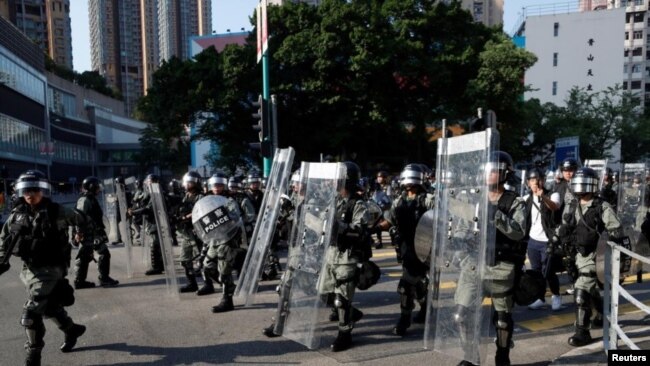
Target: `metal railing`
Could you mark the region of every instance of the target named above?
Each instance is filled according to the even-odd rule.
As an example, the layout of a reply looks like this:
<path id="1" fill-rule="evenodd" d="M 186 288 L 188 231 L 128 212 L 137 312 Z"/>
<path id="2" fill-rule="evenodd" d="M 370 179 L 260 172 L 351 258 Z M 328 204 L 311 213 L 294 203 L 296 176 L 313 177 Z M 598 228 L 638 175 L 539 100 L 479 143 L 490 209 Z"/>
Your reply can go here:
<path id="1" fill-rule="evenodd" d="M 618 323 L 619 307 L 619 300 L 621 296 L 647 314 L 650 314 L 650 307 L 644 304 L 633 296 L 620 285 L 620 277 L 621 253 L 625 254 L 644 263 L 650 264 L 650 257 L 645 257 L 635 253 L 617 244 L 608 241 L 605 253 L 604 315 L 603 334 L 603 346 L 606 353 L 610 349 L 614 350 L 618 348 L 618 339 L 622 340 L 630 349 L 636 350 L 640 349 L 626 334 Z"/>

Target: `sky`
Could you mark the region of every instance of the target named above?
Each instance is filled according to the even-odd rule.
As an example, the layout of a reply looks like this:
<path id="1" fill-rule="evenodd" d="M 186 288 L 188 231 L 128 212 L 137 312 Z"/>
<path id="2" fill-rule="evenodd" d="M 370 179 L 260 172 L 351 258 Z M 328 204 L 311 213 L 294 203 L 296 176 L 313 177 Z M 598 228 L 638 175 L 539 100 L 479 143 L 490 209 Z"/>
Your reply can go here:
<path id="1" fill-rule="evenodd" d="M 213 30 L 217 33 L 225 33 L 228 28 L 233 32 L 238 32 L 243 28 L 249 32 L 252 28 L 249 18 L 253 13 L 258 0 L 212 0 L 212 22 Z M 90 41 L 87 0 L 71 0 L 71 22 L 72 30 L 73 64 L 75 70 L 80 72 L 91 70 L 90 51 Z M 504 0 L 504 30 L 509 33 L 515 25 L 523 7 L 542 4 L 568 3 L 568 0 Z"/>

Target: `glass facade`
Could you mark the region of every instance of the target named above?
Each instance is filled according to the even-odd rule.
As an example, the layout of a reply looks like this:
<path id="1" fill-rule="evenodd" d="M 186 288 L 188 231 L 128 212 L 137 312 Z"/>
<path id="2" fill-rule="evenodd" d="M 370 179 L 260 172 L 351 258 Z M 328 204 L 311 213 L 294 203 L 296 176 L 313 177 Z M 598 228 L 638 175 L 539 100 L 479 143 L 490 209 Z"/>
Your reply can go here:
<path id="1" fill-rule="evenodd" d="M 25 156 L 35 156 L 40 155 L 40 149 L 41 143 L 46 141 L 46 135 L 44 130 L 18 120 L 0 113 L 0 150 Z M 54 141 L 54 154 L 53 159 L 58 162 L 75 163 L 92 163 L 94 160 L 94 154 L 92 149 L 88 146 L 80 145 L 64 142 Z M 87 141 L 92 144 L 91 140 Z"/>
<path id="2" fill-rule="evenodd" d="M 50 110 L 58 114 L 72 117 L 76 117 L 76 99 L 74 95 L 52 87 L 53 86 L 48 86 L 48 105 Z"/>
<path id="3" fill-rule="evenodd" d="M 0 114 L 0 149 L 7 152 L 28 156 L 34 156 L 40 154 L 39 144 L 46 140 L 44 130 L 28 124 L 3 114 Z"/>
<path id="4" fill-rule="evenodd" d="M 20 66 L 0 52 L 0 82 L 42 104 L 45 104 L 45 98 L 44 94 L 45 82 L 26 69 Z"/>

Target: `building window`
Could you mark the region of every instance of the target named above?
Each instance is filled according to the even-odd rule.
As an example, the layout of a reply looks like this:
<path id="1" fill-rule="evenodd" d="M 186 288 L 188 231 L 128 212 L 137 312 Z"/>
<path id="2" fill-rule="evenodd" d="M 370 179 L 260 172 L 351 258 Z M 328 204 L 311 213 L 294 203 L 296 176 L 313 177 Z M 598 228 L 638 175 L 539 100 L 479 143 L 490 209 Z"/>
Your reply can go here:
<path id="1" fill-rule="evenodd" d="M 628 65 L 626 64 L 624 64 L 624 71 L 623 69 L 624 74 L 627 74 L 628 72 Z"/>
<path id="2" fill-rule="evenodd" d="M 554 53 L 553 54 L 553 66 L 556 67 L 558 63 L 558 53 L 556 52 Z"/>
<path id="3" fill-rule="evenodd" d="M 641 81 L 639 80 L 635 81 L 632 81 L 630 85 L 631 85 L 631 89 L 634 90 L 641 89 Z"/>
<path id="4" fill-rule="evenodd" d="M 636 0 L 634 1 L 635 5 L 644 5 L 644 1 L 646 0 Z"/>
<path id="5" fill-rule="evenodd" d="M 559 32 L 559 24 L 560 23 L 556 22 L 554 24 L 554 37 L 557 37 Z"/>
<path id="6" fill-rule="evenodd" d="M 636 73 L 640 72 L 640 64 L 633 64 L 632 67 L 632 73 Z"/>
<path id="7" fill-rule="evenodd" d="M 634 31 L 633 34 L 633 38 L 636 39 L 643 39 L 643 31 Z"/>
<path id="8" fill-rule="evenodd" d="M 627 90 L 628 88 L 628 82 L 626 81 L 624 81 L 622 87 L 623 85 L 623 90 Z"/>
<path id="9" fill-rule="evenodd" d="M 638 48 L 634 48 L 632 52 L 632 56 L 642 56 L 642 48 L 640 47 L 636 47 Z"/>
<path id="10" fill-rule="evenodd" d="M 552 86 L 552 95 L 557 95 L 557 81 L 553 81 Z"/>
<path id="11" fill-rule="evenodd" d="M 629 40 L 629 32 L 625 32 L 625 40 Z"/>

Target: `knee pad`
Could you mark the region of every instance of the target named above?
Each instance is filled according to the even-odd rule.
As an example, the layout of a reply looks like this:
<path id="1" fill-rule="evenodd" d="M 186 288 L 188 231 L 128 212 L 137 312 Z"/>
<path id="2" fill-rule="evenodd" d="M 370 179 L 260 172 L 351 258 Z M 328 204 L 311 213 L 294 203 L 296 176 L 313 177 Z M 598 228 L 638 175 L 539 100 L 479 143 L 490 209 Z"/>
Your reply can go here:
<path id="1" fill-rule="evenodd" d="M 455 322 L 460 324 L 464 323 L 469 311 L 465 306 L 461 305 L 456 305 L 455 310 L 453 314 L 453 317 Z"/>
<path id="2" fill-rule="evenodd" d="M 42 315 L 38 314 L 31 310 L 25 309 L 22 314 L 20 323 L 24 327 L 28 329 L 39 329 L 43 326 Z"/>
<path id="3" fill-rule="evenodd" d="M 582 307 L 590 307 L 591 305 L 591 296 L 589 292 L 581 289 L 576 289 L 575 292 L 575 302 L 577 306 Z"/>
<path id="4" fill-rule="evenodd" d="M 334 306 L 338 309 L 344 309 L 348 307 L 349 303 L 349 302 L 344 296 L 340 294 L 336 294 L 335 297 L 334 302 Z"/>
<path id="5" fill-rule="evenodd" d="M 416 297 L 419 302 L 425 301 L 428 289 L 428 280 L 427 278 L 423 278 L 423 279 L 417 282 L 415 286 L 415 291 Z"/>
<path id="6" fill-rule="evenodd" d="M 512 348 L 513 344 L 511 342 L 512 334 L 514 326 L 511 314 L 503 311 L 495 311 L 493 317 L 493 321 L 496 331 L 496 343 L 497 347 L 503 349 Z"/>

